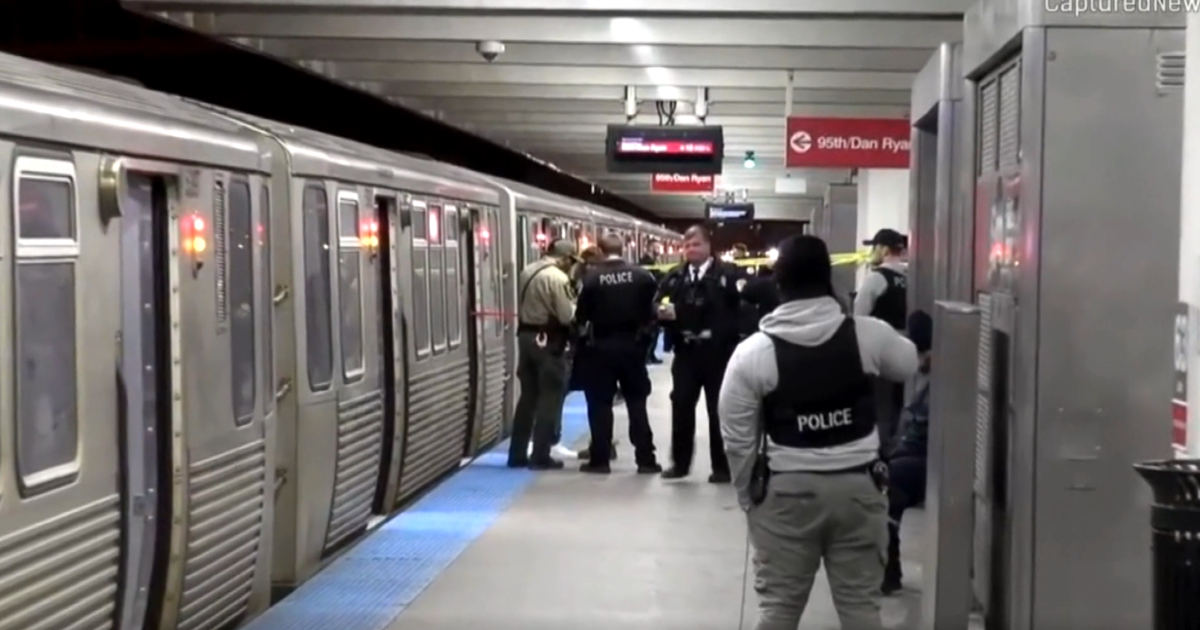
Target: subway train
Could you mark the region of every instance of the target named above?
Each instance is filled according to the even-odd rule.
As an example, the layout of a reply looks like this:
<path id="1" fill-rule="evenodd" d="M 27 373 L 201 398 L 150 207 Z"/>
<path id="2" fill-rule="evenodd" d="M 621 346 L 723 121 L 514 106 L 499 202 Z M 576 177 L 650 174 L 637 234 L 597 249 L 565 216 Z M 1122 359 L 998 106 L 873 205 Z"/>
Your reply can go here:
<path id="1" fill-rule="evenodd" d="M 505 436 L 514 401 L 516 274 L 549 239 L 572 238 L 584 245 L 606 230 L 626 237 L 629 257 L 652 251 L 677 252 L 679 234 L 594 205 L 428 160 L 211 107 L 118 81 L 0 54 L 0 250 L 0 362 L 0 476 L 0 630 L 227 630 L 266 610 L 274 593 L 301 584 L 378 521 Z"/>

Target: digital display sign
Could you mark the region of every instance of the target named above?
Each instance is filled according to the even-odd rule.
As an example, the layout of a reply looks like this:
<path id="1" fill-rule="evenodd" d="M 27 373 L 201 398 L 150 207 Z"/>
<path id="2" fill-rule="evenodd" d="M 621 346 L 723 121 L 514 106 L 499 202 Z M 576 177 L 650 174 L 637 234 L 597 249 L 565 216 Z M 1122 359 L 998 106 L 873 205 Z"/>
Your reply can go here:
<path id="1" fill-rule="evenodd" d="M 706 216 L 709 221 L 719 222 L 734 221 L 752 221 L 754 218 L 754 213 L 755 207 L 753 203 L 708 203 L 706 206 Z"/>
<path id="2" fill-rule="evenodd" d="M 724 154 L 723 135 L 721 127 L 700 126 L 655 126 L 609 125 L 606 144 L 606 153 L 609 173 L 674 173 L 684 175 L 699 174 L 720 175 Z"/>

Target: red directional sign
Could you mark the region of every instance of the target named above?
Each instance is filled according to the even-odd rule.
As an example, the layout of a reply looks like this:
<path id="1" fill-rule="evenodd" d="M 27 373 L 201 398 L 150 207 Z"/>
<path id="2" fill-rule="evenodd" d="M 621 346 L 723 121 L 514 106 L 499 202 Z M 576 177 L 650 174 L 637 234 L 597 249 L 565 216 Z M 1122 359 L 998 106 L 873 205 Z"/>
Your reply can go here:
<path id="1" fill-rule="evenodd" d="M 789 117 L 787 121 L 786 164 L 788 168 L 909 168 L 911 123 L 906 119 Z"/>
<path id="2" fill-rule="evenodd" d="M 691 174 L 657 173 L 652 175 L 651 186 L 651 191 L 661 193 L 706 193 L 714 191 L 715 186 L 715 176 L 704 174 Z"/>

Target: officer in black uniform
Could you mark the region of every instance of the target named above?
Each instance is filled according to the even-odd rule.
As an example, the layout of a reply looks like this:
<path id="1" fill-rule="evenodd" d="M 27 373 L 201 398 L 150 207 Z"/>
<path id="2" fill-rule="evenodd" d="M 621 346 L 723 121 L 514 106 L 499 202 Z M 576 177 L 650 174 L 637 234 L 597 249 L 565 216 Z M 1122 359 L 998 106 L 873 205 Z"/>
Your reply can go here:
<path id="1" fill-rule="evenodd" d="M 895 230 L 882 229 L 863 244 L 872 247 L 872 270 L 865 278 L 854 299 L 853 313 L 857 316 L 869 316 L 884 321 L 902 334 L 906 329 L 907 319 L 907 237 Z M 904 405 L 904 385 L 876 379 L 874 383 L 875 396 L 882 453 L 890 451 L 901 411 Z"/>
<path id="2" fill-rule="evenodd" d="M 737 281 L 743 277 L 736 265 L 715 259 L 711 251 L 711 236 L 705 227 L 696 224 L 685 232 L 684 248 L 687 262 L 671 270 L 663 280 L 656 303 L 666 298 L 670 304 L 659 306 L 659 317 L 676 353 L 672 366 L 673 388 L 672 397 L 672 467 L 663 474 L 664 479 L 679 479 L 689 475 L 694 452 L 696 409 L 700 394 L 704 393 L 708 417 L 710 454 L 712 465 L 711 483 L 730 483 L 730 473 L 721 436 L 717 406 L 726 364 L 739 340 L 739 319 L 740 297 Z"/>
<path id="3" fill-rule="evenodd" d="M 630 442 L 634 445 L 638 474 L 651 474 L 663 471 L 656 460 L 654 443 L 646 403 L 652 389 L 645 361 L 651 330 L 656 321 L 654 301 L 657 285 L 649 272 L 622 259 L 623 241 L 618 235 L 604 234 L 597 243 L 605 260 L 590 266 L 582 284 L 575 315 L 577 325 L 583 332 L 588 349 L 579 356 L 585 360 L 583 377 L 591 435 L 590 460 L 581 466 L 582 472 L 604 474 L 610 473 L 610 452 L 613 435 L 613 405 L 618 386 L 623 393 L 629 417 Z"/>

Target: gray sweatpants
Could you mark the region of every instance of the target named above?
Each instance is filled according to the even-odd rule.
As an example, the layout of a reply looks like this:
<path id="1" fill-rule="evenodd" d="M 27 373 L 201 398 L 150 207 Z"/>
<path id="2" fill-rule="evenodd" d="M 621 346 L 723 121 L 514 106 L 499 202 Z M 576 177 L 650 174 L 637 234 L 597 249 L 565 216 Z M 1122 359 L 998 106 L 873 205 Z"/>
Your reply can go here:
<path id="1" fill-rule="evenodd" d="M 815 577 L 823 560 L 842 630 L 881 630 L 881 592 L 888 538 L 886 497 L 877 490 L 870 476 L 866 472 L 840 474 L 774 473 L 771 478 L 768 496 L 762 504 L 751 509 L 749 516 L 751 541 L 754 547 L 755 587 L 760 599 L 760 618 L 755 630 L 796 630 L 808 601 Z"/>

